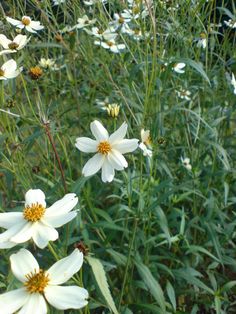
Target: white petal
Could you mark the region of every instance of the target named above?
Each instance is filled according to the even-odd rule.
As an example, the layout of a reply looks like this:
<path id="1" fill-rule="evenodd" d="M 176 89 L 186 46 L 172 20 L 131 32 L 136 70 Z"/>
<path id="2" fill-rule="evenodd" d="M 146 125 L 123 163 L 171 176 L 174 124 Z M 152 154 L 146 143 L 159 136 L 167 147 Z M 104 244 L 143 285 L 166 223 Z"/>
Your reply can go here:
<path id="1" fill-rule="evenodd" d="M 13 236 L 9 239 L 10 241 L 18 243 L 22 243 L 27 241 L 32 237 L 35 224 L 36 223 L 27 222 L 20 231 Z"/>
<path id="2" fill-rule="evenodd" d="M 113 145 L 113 148 L 118 151 L 122 154 L 123 154 L 127 153 L 132 152 L 137 149 L 138 145 L 138 139 L 125 139 Z"/>
<path id="3" fill-rule="evenodd" d="M 47 300 L 51 305 L 60 310 L 71 309 L 78 309 L 83 307 L 87 305 L 88 303 L 86 299 L 88 298 L 88 293 L 86 289 L 80 287 L 74 286 L 69 286 L 65 287 L 61 286 L 48 286 L 45 290 L 45 296 Z"/>
<path id="4" fill-rule="evenodd" d="M 127 129 L 128 126 L 126 122 L 124 122 L 114 133 L 110 135 L 109 140 L 109 141 L 112 145 L 116 143 L 117 142 L 122 141 L 120 140 L 124 139 L 125 135 L 126 135 Z"/>
<path id="5" fill-rule="evenodd" d="M 38 263 L 32 254 L 28 250 L 24 249 L 20 249 L 17 253 L 11 255 L 10 258 L 11 265 L 11 269 L 14 275 L 19 281 L 24 282 L 26 281 L 26 275 L 32 272 L 32 273 L 37 272 L 39 271 L 39 267 Z"/>
<path id="6" fill-rule="evenodd" d="M 80 151 L 88 153 L 96 152 L 97 150 L 98 142 L 89 138 L 85 137 L 80 137 L 76 139 L 76 143 L 75 145 Z"/>
<path id="7" fill-rule="evenodd" d="M 32 33 L 38 33 L 36 31 L 32 29 L 28 24 L 25 28 L 26 28 L 26 30 Z"/>
<path id="8" fill-rule="evenodd" d="M 14 38 L 14 42 L 18 44 L 20 46 L 17 48 L 18 50 L 21 49 L 26 45 L 30 38 L 28 40 L 26 35 L 22 35 L 20 34 L 18 35 Z"/>
<path id="9" fill-rule="evenodd" d="M 9 73 L 15 71 L 17 69 L 17 65 L 15 61 L 12 59 L 9 60 L 3 64 L 1 68 L 5 73 L 5 74 L 9 72 Z M 5 76 L 7 76 L 6 74 Z"/>
<path id="10" fill-rule="evenodd" d="M 110 163 L 107 161 L 109 160 L 105 160 L 104 164 L 103 162 L 102 171 L 102 181 L 105 182 L 111 182 L 114 178 L 115 173 L 114 169 Z"/>
<path id="11" fill-rule="evenodd" d="M 14 290 L 0 295 L 0 308 L 1 314 L 10 314 L 14 313 L 25 304 L 25 303 L 29 297 L 29 295 L 26 290 L 25 288 L 19 288 L 21 289 Z"/>
<path id="12" fill-rule="evenodd" d="M 65 214 L 72 210 L 76 205 L 78 202 L 78 198 L 75 193 L 68 193 L 61 199 L 55 202 L 53 205 L 46 209 L 46 211 L 44 217 L 53 216 L 59 216 L 63 214 Z"/>
<path id="13" fill-rule="evenodd" d="M 62 259 L 57 262 L 51 267 L 49 269 L 47 272 L 49 275 L 50 281 L 50 285 L 56 285 L 61 284 L 65 282 L 71 278 L 74 274 L 78 272 L 81 267 L 83 263 L 83 253 L 81 252 L 77 249 L 75 249 L 70 255 Z"/>
<path id="14" fill-rule="evenodd" d="M 25 195 L 25 206 L 31 206 L 32 204 L 36 204 L 36 203 L 40 204 L 44 207 L 46 207 L 45 196 L 44 192 L 42 190 L 38 189 L 31 189 L 27 191 Z"/>
<path id="15" fill-rule="evenodd" d="M 100 142 L 100 141 L 107 140 L 109 136 L 109 135 L 107 131 L 104 127 L 99 121 L 96 120 L 94 121 L 90 124 L 90 128 L 92 133 L 96 139 L 96 140 Z"/>
<path id="16" fill-rule="evenodd" d="M 0 249 L 8 249 L 13 247 L 17 245 L 17 243 L 8 241 L 4 241 L 6 242 L 0 242 Z"/>
<path id="17" fill-rule="evenodd" d="M 41 294 L 37 293 L 31 293 L 27 301 L 21 309 L 17 314 L 46 314 L 47 312 L 47 307 L 46 302 L 44 298 Z"/>
<path id="18" fill-rule="evenodd" d="M 39 24 L 41 23 L 38 21 L 31 21 L 30 26 L 32 29 L 36 30 L 40 30 L 44 29 L 44 26 Z"/>
<path id="19" fill-rule="evenodd" d="M 115 149 L 111 149 L 113 150 L 107 155 L 108 160 L 111 164 L 115 170 L 122 170 L 128 166 L 128 164 L 126 160 L 122 154 L 116 150 Z"/>
<path id="20" fill-rule="evenodd" d="M 11 43 L 11 39 L 10 41 L 5 35 L 1 34 L 0 35 L 0 45 L 3 46 L 4 49 L 9 49 L 8 45 Z"/>
<path id="21" fill-rule="evenodd" d="M 22 223 L 25 221 L 23 217 L 22 212 L 12 212 L 8 213 L 0 213 L 0 227 L 5 228 L 9 228 L 17 224 Z"/>
<path id="22" fill-rule="evenodd" d="M 13 25 L 16 26 L 20 24 L 22 24 L 22 22 L 18 20 L 8 17 L 6 17 L 6 20 Z"/>
<path id="23" fill-rule="evenodd" d="M 103 164 L 105 157 L 105 156 L 99 153 L 97 153 L 91 158 L 90 158 L 84 166 L 82 170 L 82 174 L 85 176 L 90 176 L 94 174 L 99 171 Z"/>
<path id="24" fill-rule="evenodd" d="M 45 218 L 41 221 L 47 225 L 51 226 L 55 228 L 61 227 L 63 225 L 67 223 L 76 217 L 77 213 L 78 212 L 73 211 L 59 216 L 53 216 L 43 217 Z"/>
<path id="25" fill-rule="evenodd" d="M 0 56 L 6 54 L 13 53 L 17 52 L 17 50 L 3 50 L 0 52 Z"/>
<path id="26" fill-rule="evenodd" d="M 54 241 L 58 239 L 58 234 L 57 230 L 50 226 L 47 226 L 42 223 L 43 222 L 37 222 L 39 223 L 35 224 L 34 231 L 32 237 L 37 246 L 42 249 L 46 247 L 47 246 L 49 241 Z"/>
<path id="27" fill-rule="evenodd" d="M 11 237 L 12 237 L 18 233 L 24 228 L 27 223 L 25 220 L 18 224 L 15 224 L 7 230 L 1 234 L 0 235 L 0 243 L 6 241 L 10 241 Z"/>

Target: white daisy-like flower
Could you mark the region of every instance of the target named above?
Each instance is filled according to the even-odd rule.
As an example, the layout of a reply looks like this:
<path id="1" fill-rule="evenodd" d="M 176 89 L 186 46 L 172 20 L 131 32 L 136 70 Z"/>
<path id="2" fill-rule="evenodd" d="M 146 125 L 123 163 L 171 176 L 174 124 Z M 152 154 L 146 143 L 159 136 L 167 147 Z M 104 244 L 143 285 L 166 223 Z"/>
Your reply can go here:
<path id="1" fill-rule="evenodd" d="M 14 275 L 23 285 L 22 287 L 12 291 L 10 291 L 0 295 L 0 304 L 1 314 L 12 314 L 16 312 L 19 314 L 47 314 L 47 302 L 52 306 L 58 310 L 75 309 L 79 309 L 87 305 L 88 291 L 81 287 L 75 286 L 60 286 L 70 279 L 73 275 L 79 271 L 83 263 L 83 255 L 77 248 L 68 256 L 58 261 L 47 270 L 46 271 L 40 268 L 38 262 L 31 253 L 27 249 L 22 249 L 16 253 L 10 256 L 11 268 Z"/>
<path id="2" fill-rule="evenodd" d="M 185 68 L 186 64 L 184 63 L 176 63 L 173 67 L 172 69 L 176 72 L 181 74 L 185 72 L 183 69 Z"/>
<path id="3" fill-rule="evenodd" d="M 42 25 L 40 25 L 40 21 L 32 21 L 30 17 L 28 16 L 23 16 L 21 20 L 17 20 L 9 17 L 6 17 L 6 20 L 11 24 L 18 28 L 22 29 L 24 28 L 28 31 L 32 33 L 37 33 L 37 31 L 44 29 L 44 26 Z"/>
<path id="4" fill-rule="evenodd" d="M 103 42 L 104 41 L 94 41 L 94 44 L 97 45 L 102 46 L 104 48 L 109 50 L 114 53 L 119 53 L 126 48 L 125 44 L 116 44 L 115 40 L 113 39 L 111 39 L 111 40 Z"/>
<path id="5" fill-rule="evenodd" d="M 152 150 L 150 149 L 151 147 L 151 143 L 150 130 L 146 130 L 142 129 L 141 132 L 141 144 L 140 142 L 139 147 L 143 152 L 143 156 L 146 156 L 150 158 L 152 157 Z"/>
<path id="6" fill-rule="evenodd" d="M 191 100 L 191 98 L 189 97 L 191 94 L 191 92 L 185 89 L 180 89 L 182 90 L 176 91 L 176 92 L 179 98 L 187 100 Z"/>
<path id="7" fill-rule="evenodd" d="M 197 47 L 199 48 L 201 48 L 205 49 L 207 44 L 207 37 L 205 33 L 202 33 L 201 32 L 200 37 L 197 42 Z"/>
<path id="8" fill-rule="evenodd" d="M 103 31 L 104 30 L 97 28 L 99 27 L 92 27 L 92 29 L 90 30 L 85 29 L 86 33 L 87 33 L 96 37 L 97 38 L 107 40 L 115 40 L 118 34 L 116 33 L 115 32 L 113 28 L 109 28 Z"/>
<path id="9" fill-rule="evenodd" d="M 39 64 L 42 68 L 46 69 L 53 68 L 55 64 L 55 60 L 48 58 L 49 59 L 43 58 L 41 58 L 39 62 Z"/>
<path id="10" fill-rule="evenodd" d="M 228 21 L 224 21 L 225 24 L 229 27 L 233 29 L 236 28 L 236 20 L 229 19 Z"/>
<path id="11" fill-rule="evenodd" d="M 92 19 L 90 20 L 87 15 L 84 15 L 82 18 L 78 18 L 77 20 L 78 24 L 75 25 L 74 28 L 81 29 L 95 23 L 96 21 L 96 19 Z"/>
<path id="12" fill-rule="evenodd" d="M 130 29 L 128 23 L 132 19 L 128 18 L 125 18 L 121 15 L 115 12 L 113 21 L 110 22 L 109 25 L 114 28 L 114 32 L 115 31 L 119 29 L 121 33 L 128 33 Z"/>
<path id="13" fill-rule="evenodd" d="M 13 40 L 8 39 L 4 34 L 0 34 L 0 44 L 4 49 L 4 50 L 0 52 L 0 55 L 11 53 L 14 53 L 20 50 L 25 47 L 25 46 L 28 42 L 31 39 L 26 36 L 27 35 L 22 35 L 20 34 L 16 36 Z"/>
<path id="14" fill-rule="evenodd" d="M 192 170 L 192 166 L 190 162 L 190 158 L 186 157 L 184 159 L 181 155 L 181 161 L 183 165 L 187 170 L 191 171 Z"/>
<path id="15" fill-rule="evenodd" d="M 233 72 L 232 74 L 231 83 L 234 89 L 234 93 L 236 96 L 236 80 Z"/>
<path id="16" fill-rule="evenodd" d="M 64 3 L 67 1 L 65 0 L 53 0 L 53 5 L 56 6 L 54 5 L 59 5 Z"/>
<path id="17" fill-rule="evenodd" d="M 16 77 L 20 74 L 23 69 L 22 67 L 18 68 L 17 67 L 17 63 L 12 59 L 10 59 L 1 66 L 0 71 L 0 80 L 4 80 L 11 79 Z"/>
<path id="18" fill-rule="evenodd" d="M 75 207 L 78 202 L 78 199 L 74 193 L 66 194 L 63 198 L 56 202 L 50 207 L 46 208 L 45 195 L 40 189 L 31 189 L 25 193 L 25 206 L 23 212 L 0 213 L 0 228 L 8 229 L 0 235 L 0 249 L 10 248 L 20 243 L 24 243 L 32 238 L 37 246 L 42 249 L 46 247 L 49 241 L 55 241 L 58 237 L 58 233 L 56 229 L 67 223 L 77 216 L 77 211 L 70 211 Z"/>
<path id="19" fill-rule="evenodd" d="M 96 153 L 92 158 L 88 160 L 82 170 L 82 174 L 85 176 L 90 176 L 96 174 L 102 167 L 102 182 L 111 182 L 114 178 L 115 170 L 120 171 L 129 166 L 126 160 L 122 155 L 126 153 L 133 152 L 138 146 L 138 139 L 124 139 L 127 131 L 127 124 L 124 122 L 119 129 L 109 136 L 107 131 L 99 121 L 96 120 L 90 124 L 90 129 L 95 138 L 95 140 L 85 137 L 80 137 L 76 139 L 76 143 L 75 145 L 80 151 L 88 153 Z"/>

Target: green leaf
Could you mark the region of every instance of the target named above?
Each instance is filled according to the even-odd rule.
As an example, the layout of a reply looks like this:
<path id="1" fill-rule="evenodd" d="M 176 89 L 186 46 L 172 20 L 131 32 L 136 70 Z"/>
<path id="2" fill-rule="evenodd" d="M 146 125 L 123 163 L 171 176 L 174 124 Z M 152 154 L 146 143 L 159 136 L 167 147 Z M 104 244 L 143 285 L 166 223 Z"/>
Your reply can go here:
<path id="1" fill-rule="evenodd" d="M 97 283 L 101 292 L 107 303 L 107 304 L 112 311 L 113 313 L 118 314 L 118 312 L 112 297 L 108 284 L 105 271 L 103 266 L 99 259 L 87 256 L 86 258 L 91 267 Z"/>
<path id="2" fill-rule="evenodd" d="M 137 268 L 140 275 L 140 276 L 146 285 L 150 292 L 157 302 L 158 304 L 161 308 L 163 312 L 163 314 L 166 313 L 166 308 L 164 294 L 162 289 L 160 285 L 153 276 L 148 267 L 142 263 L 140 262 L 135 262 Z"/>
<path id="3" fill-rule="evenodd" d="M 173 287 L 169 281 L 168 280 L 166 288 L 167 292 L 167 294 L 174 309 L 176 312 L 176 301 L 175 292 Z"/>

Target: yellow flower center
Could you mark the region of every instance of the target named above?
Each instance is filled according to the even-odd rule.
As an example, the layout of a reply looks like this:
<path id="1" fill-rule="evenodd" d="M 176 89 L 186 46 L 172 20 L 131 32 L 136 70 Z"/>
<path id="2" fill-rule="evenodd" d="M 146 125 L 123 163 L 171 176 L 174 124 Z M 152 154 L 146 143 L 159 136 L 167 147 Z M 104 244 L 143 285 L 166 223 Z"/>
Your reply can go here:
<path id="1" fill-rule="evenodd" d="M 41 295 L 44 291 L 44 290 L 48 284 L 49 281 L 48 274 L 45 274 L 45 271 L 41 269 L 40 269 L 38 273 L 30 273 L 26 275 L 26 278 L 27 280 L 24 284 L 26 288 L 29 293 L 41 293 Z"/>
<path id="2" fill-rule="evenodd" d="M 5 73 L 1 68 L 0 71 L 0 77 L 5 75 L 3 74 Z"/>
<path id="3" fill-rule="evenodd" d="M 22 23 L 26 26 L 28 26 L 29 25 L 31 21 L 30 18 L 26 17 L 23 17 L 22 19 Z"/>
<path id="4" fill-rule="evenodd" d="M 139 6 L 134 6 L 132 9 L 133 14 L 136 14 L 140 13 L 140 9 Z"/>
<path id="5" fill-rule="evenodd" d="M 24 210 L 23 211 L 23 215 L 24 219 L 25 219 L 29 221 L 34 222 L 38 221 L 42 218 L 44 214 L 46 209 L 41 204 L 35 203 L 37 204 L 33 204 L 30 206 L 26 206 Z"/>
<path id="6" fill-rule="evenodd" d="M 125 21 L 123 17 L 120 17 L 118 20 L 119 25 L 120 24 L 123 24 Z"/>
<path id="7" fill-rule="evenodd" d="M 19 47 L 19 45 L 17 44 L 18 43 L 12 42 L 8 44 L 9 49 L 13 50 Z"/>
<path id="8" fill-rule="evenodd" d="M 97 148 L 98 152 L 102 154 L 107 155 L 111 150 L 111 146 L 109 142 L 107 141 L 104 141 L 100 142 Z"/>
<path id="9" fill-rule="evenodd" d="M 113 42 L 109 41 L 107 42 L 106 42 L 109 47 L 111 47 L 115 44 Z"/>
<path id="10" fill-rule="evenodd" d="M 32 79 L 35 80 L 39 79 L 42 75 L 43 73 L 43 71 L 40 67 L 36 66 L 35 67 L 31 67 L 29 71 L 29 74 Z"/>

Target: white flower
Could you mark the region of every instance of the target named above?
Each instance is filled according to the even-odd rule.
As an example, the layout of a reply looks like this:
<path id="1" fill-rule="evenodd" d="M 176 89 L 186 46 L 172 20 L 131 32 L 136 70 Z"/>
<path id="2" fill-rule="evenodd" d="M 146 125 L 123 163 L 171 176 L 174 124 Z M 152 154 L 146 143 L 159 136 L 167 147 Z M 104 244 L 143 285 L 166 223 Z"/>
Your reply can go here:
<path id="1" fill-rule="evenodd" d="M 22 35 L 20 34 L 16 36 L 13 40 L 8 39 L 5 35 L 1 34 L 0 35 L 0 44 L 4 49 L 4 50 L 0 52 L 0 55 L 17 52 L 17 51 L 22 49 L 27 44 L 30 39 L 30 37 L 28 40 L 26 35 Z"/>
<path id="2" fill-rule="evenodd" d="M 37 33 L 38 30 L 41 30 L 45 27 L 39 24 L 41 23 L 38 21 L 32 21 L 30 17 L 28 16 L 23 16 L 21 20 L 17 20 L 9 17 L 6 17 L 6 20 L 11 24 L 21 29 L 26 28 L 26 30 L 32 33 Z"/>
<path id="3" fill-rule="evenodd" d="M 49 59 L 43 58 L 41 58 L 39 62 L 39 64 L 41 67 L 46 69 L 53 68 L 54 64 L 55 64 L 55 60 L 48 58 Z"/>
<path id="4" fill-rule="evenodd" d="M 77 20 L 78 24 L 77 24 L 73 27 L 76 28 L 80 29 L 88 26 L 95 23 L 96 21 L 96 19 L 94 19 L 90 20 L 87 15 L 85 15 L 81 18 L 78 18 Z"/>
<path id="5" fill-rule="evenodd" d="M 25 195 L 25 207 L 23 212 L 0 213 L 0 228 L 8 229 L 0 235 L 0 248 L 10 248 L 20 243 L 26 242 L 32 238 L 36 245 L 41 249 L 46 247 L 49 241 L 54 241 L 59 237 L 56 228 L 60 227 L 73 219 L 78 214 L 74 211 L 70 211 L 77 205 L 78 199 L 74 193 L 66 194 L 63 198 L 56 202 L 50 207 L 46 208 L 45 195 L 40 189 L 30 189 Z"/>
<path id="6" fill-rule="evenodd" d="M 186 72 L 182 69 L 187 65 L 184 63 L 177 63 L 172 67 L 174 68 L 172 68 L 175 72 L 180 73 L 180 74 Z"/>
<path id="7" fill-rule="evenodd" d="M 207 42 L 207 38 L 205 33 L 201 33 L 200 36 L 200 37 L 197 42 L 197 47 L 200 48 L 202 47 L 204 49 L 206 48 Z"/>
<path id="8" fill-rule="evenodd" d="M 87 33 L 101 39 L 108 40 L 115 40 L 118 34 L 114 32 L 114 30 L 113 28 L 109 28 L 104 31 L 100 29 L 97 27 L 92 27 L 91 31 L 86 29 L 85 28 L 86 33 Z"/>
<path id="9" fill-rule="evenodd" d="M 150 149 L 151 147 L 151 141 L 150 134 L 150 130 L 146 130 L 142 129 L 141 132 L 141 144 L 140 142 L 139 147 L 143 152 L 143 156 L 146 156 L 150 158 L 152 157 L 152 150 Z"/>
<path id="10" fill-rule="evenodd" d="M 236 82 L 234 74 L 232 72 L 232 76 L 231 83 L 234 88 L 234 93 L 236 96 Z"/>
<path id="11" fill-rule="evenodd" d="M 116 13 L 114 15 L 114 20 L 108 24 L 113 27 L 114 31 L 118 30 L 119 29 L 121 33 L 128 33 L 130 29 L 128 23 L 131 19 L 130 18 L 126 18 L 122 17 L 123 16 Z"/>
<path id="12" fill-rule="evenodd" d="M 17 63 L 12 59 L 11 59 L 4 63 L 0 69 L 0 80 L 5 80 L 14 78 L 18 76 L 23 69 L 21 66 L 18 70 L 17 67 Z"/>
<path id="13" fill-rule="evenodd" d="M 86 1 L 84 0 L 83 3 L 88 6 L 94 5 L 94 4 L 99 2 L 103 4 L 104 6 L 107 2 L 107 0 L 90 0 Z"/>
<path id="14" fill-rule="evenodd" d="M 53 5 L 56 6 L 54 5 L 59 5 L 64 3 L 67 1 L 65 0 L 53 0 Z"/>
<path id="15" fill-rule="evenodd" d="M 192 165 L 190 163 L 190 158 L 185 157 L 187 158 L 182 158 L 182 155 L 181 157 L 181 161 L 183 165 L 187 170 L 191 171 L 192 169 Z"/>
<path id="16" fill-rule="evenodd" d="M 228 21 L 224 21 L 225 24 L 229 27 L 234 29 L 235 27 L 236 29 L 236 20 L 229 19 Z"/>
<path id="17" fill-rule="evenodd" d="M 102 46 L 104 48 L 109 50 L 114 53 L 118 53 L 125 49 L 125 45 L 123 44 L 116 44 L 114 39 L 111 39 L 111 40 L 103 42 L 104 41 L 94 41 L 94 44 L 97 45 Z"/>
<path id="18" fill-rule="evenodd" d="M 81 287 L 75 286 L 60 286 L 70 279 L 73 275 L 79 271 L 83 263 L 83 255 L 77 248 L 69 256 L 58 261 L 47 270 L 40 269 L 38 262 L 30 252 L 24 248 L 17 252 L 18 253 L 10 255 L 11 269 L 14 275 L 23 285 L 17 289 L 0 295 L 0 308 L 1 314 L 11 314 L 16 312 L 19 314 L 47 314 L 47 302 L 58 310 L 75 309 L 79 309 L 87 305 L 88 291 Z"/>
<path id="19" fill-rule="evenodd" d="M 180 89 L 182 90 L 176 91 L 179 98 L 188 100 L 192 100 L 191 99 L 189 96 L 191 95 L 191 92 L 185 89 Z"/>
<path id="20" fill-rule="evenodd" d="M 99 121 L 96 120 L 90 124 L 91 131 L 95 138 L 95 140 L 85 137 L 80 137 L 76 139 L 76 143 L 75 145 L 80 151 L 90 153 L 96 153 L 92 158 L 88 160 L 82 170 L 82 174 L 85 176 L 90 176 L 96 174 L 102 167 L 102 182 L 111 182 L 113 179 L 115 174 L 115 170 L 119 171 L 129 166 L 122 154 L 133 152 L 138 146 L 138 139 L 124 139 L 127 131 L 127 124 L 124 122 L 119 129 L 109 136 L 107 131 Z"/>

